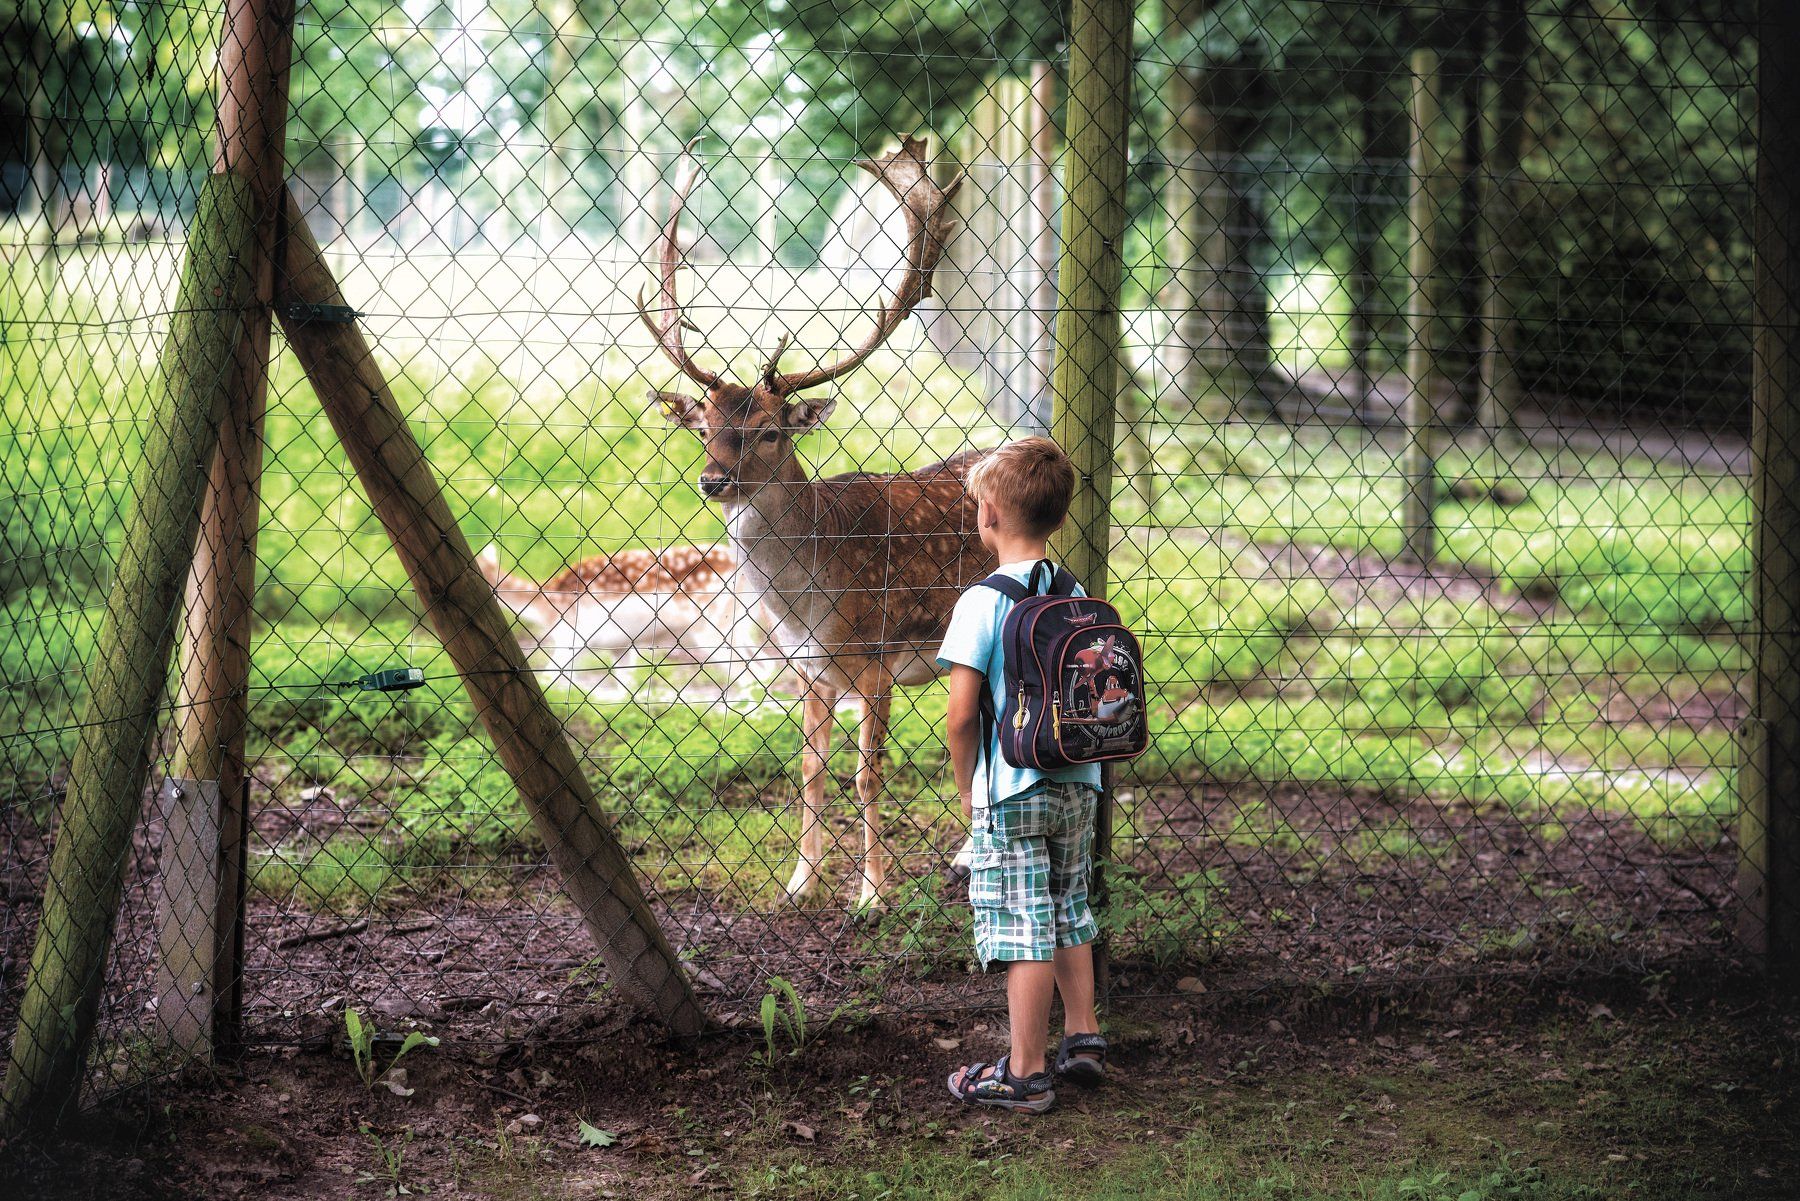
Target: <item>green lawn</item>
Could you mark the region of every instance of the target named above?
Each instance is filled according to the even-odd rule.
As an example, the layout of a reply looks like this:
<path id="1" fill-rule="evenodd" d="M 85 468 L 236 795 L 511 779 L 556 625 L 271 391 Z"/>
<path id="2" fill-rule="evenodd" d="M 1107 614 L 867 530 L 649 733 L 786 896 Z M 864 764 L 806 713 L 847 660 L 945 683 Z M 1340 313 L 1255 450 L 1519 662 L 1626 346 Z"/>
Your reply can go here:
<path id="1" fill-rule="evenodd" d="M 1668 714 L 1682 698 L 1728 697 L 1744 675 L 1750 499 L 1741 478 L 1683 473 L 1647 460 L 1520 449 L 1446 455 L 1444 477 L 1519 481 L 1530 493 L 1524 505 L 1447 501 L 1437 509 L 1446 566 L 1468 569 L 1475 593 L 1397 592 L 1378 560 L 1401 546 L 1393 448 L 1368 435 L 1246 424 L 1215 428 L 1180 413 L 1158 413 L 1144 428 L 1155 468 L 1153 500 L 1121 482 L 1115 514 L 1114 595 L 1149 644 L 1157 739 L 1136 775 L 1292 781 L 1493 803 L 1536 815 L 1589 806 L 1633 813 L 1665 841 L 1712 840 L 1735 807 L 1731 722 Z M 257 868 L 262 888 L 317 904 L 355 903 L 430 864 L 508 855 L 533 841 L 445 659 L 414 621 L 413 599 L 303 379 L 284 355 L 272 379 L 252 702 L 258 775 L 285 801 L 318 784 L 381 802 L 394 812 L 391 829 L 346 835 L 329 858 L 272 852 Z M 150 410 L 153 330 L 87 302 L 37 300 L 15 269 L 0 363 L 0 467 L 8 499 L 0 561 L 0 796 L 32 798 L 63 764 L 80 707 L 81 678 L 127 506 L 131 466 Z M 539 577 L 596 550 L 721 538 L 719 518 L 694 492 L 698 443 L 651 414 L 643 393 L 673 374 L 654 362 L 643 372 L 618 348 L 595 356 L 587 372 L 554 379 L 464 350 L 452 365 L 396 333 L 396 388 L 473 544 L 497 541 L 508 563 Z M 556 693 L 625 838 L 655 836 L 677 851 L 645 866 L 659 881 L 772 897 L 794 820 L 787 810 L 799 742 L 795 705 L 784 700 L 749 714 L 707 702 L 601 701 L 567 690 Z M 923 354 L 883 353 L 847 384 L 830 426 L 805 446 L 816 472 L 902 466 L 1001 438 L 966 376 Z M 924 844 L 951 843 L 940 740 L 941 690 L 927 686 L 896 706 L 892 793 Z M 403 698 L 337 693 L 329 682 L 401 662 L 424 668 L 428 686 Z M 1363 557 L 1334 574 L 1272 568 L 1288 548 Z M 1540 613 L 1515 600 L 1555 601 Z"/>

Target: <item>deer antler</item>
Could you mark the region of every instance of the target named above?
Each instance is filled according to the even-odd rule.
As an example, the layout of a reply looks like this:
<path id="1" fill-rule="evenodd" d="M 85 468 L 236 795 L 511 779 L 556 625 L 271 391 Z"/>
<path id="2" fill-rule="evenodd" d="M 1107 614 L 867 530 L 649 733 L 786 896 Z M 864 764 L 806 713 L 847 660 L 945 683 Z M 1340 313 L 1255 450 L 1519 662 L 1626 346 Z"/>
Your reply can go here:
<path id="1" fill-rule="evenodd" d="M 660 326 L 647 309 L 641 287 L 636 297 L 636 304 L 639 315 L 664 354 L 689 378 L 704 387 L 713 388 L 721 382 L 720 375 L 701 369 L 683 349 L 682 329 L 699 331 L 684 315 L 677 297 L 676 275 L 681 259 L 677 233 L 679 220 L 689 194 L 700 173 L 700 165 L 693 152 L 700 139 L 696 138 L 684 148 L 683 155 L 689 165 L 677 186 L 671 210 L 664 228 L 660 262 L 660 280 L 656 307 L 664 319 Z"/>
<path id="2" fill-rule="evenodd" d="M 900 201 L 908 229 L 907 271 L 893 298 L 881 305 L 874 330 L 852 354 L 836 363 L 805 372 L 777 375 L 774 370 L 786 340 L 778 346 L 764 374 L 771 388 L 779 396 L 819 385 L 858 368 L 931 293 L 932 273 L 941 258 L 954 224 L 948 205 L 965 180 L 960 176 L 942 190 L 930 178 L 924 157 L 925 142 L 912 137 L 903 137 L 900 148 L 876 160 L 858 160 L 856 165 L 876 176 Z"/>

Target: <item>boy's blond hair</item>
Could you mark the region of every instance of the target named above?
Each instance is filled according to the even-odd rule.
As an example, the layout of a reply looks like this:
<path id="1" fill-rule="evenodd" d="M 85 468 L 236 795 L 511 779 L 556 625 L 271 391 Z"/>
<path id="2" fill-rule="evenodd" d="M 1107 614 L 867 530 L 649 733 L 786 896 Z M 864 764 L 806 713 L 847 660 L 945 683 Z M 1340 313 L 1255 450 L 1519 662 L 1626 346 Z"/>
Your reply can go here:
<path id="1" fill-rule="evenodd" d="M 968 474 L 968 489 L 972 496 L 1000 506 L 1009 516 L 1015 518 L 1027 533 L 1035 537 L 1047 536 L 1061 526 L 1067 515 L 1076 482 L 1072 462 L 1052 439 L 1039 436 L 1009 442 L 985 456 Z"/>

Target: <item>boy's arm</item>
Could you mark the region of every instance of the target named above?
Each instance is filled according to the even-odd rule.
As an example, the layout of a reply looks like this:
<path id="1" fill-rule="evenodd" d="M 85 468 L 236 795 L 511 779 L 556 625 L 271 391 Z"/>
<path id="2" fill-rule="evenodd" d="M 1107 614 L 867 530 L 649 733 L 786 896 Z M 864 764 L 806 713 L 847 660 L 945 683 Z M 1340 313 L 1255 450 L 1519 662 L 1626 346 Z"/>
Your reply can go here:
<path id="1" fill-rule="evenodd" d="M 972 818 L 972 791 L 982 736 L 981 691 L 986 685 L 985 674 L 973 667 L 956 662 L 950 669 L 946 735 L 955 779 L 965 819 Z"/>

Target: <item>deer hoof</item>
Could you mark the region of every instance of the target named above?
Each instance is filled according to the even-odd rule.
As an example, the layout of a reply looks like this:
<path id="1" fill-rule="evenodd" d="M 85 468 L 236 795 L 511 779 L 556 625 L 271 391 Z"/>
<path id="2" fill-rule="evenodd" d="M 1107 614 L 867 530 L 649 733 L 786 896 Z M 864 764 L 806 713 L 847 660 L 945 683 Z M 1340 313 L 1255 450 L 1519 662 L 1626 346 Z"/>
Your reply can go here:
<path id="1" fill-rule="evenodd" d="M 796 868 L 786 887 L 786 892 L 789 898 L 797 902 L 805 902 L 813 899 L 818 889 L 818 876 L 812 865 L 802 861 Z"/>
<path id="2" fill-rule="evenodd" d="M 860 895 L 851 912 L 852 919 L 862 922 L 874 922 L 887 910 L 887 900 L 877 892 L 865 891 Z"/>

